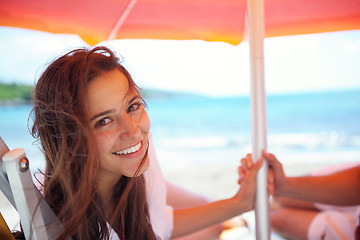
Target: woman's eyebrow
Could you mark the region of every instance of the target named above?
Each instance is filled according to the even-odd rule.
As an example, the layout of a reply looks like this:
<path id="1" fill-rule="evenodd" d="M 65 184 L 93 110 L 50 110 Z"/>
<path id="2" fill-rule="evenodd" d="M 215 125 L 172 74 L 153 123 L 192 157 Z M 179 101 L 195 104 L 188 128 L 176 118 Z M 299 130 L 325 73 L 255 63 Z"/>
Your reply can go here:
<path id="1" fill-rule="evenodd" d="M 128 104 L 130 104 L 137 100 L 138 99 L 140 99 L 140 97 L 141 96 L 137 95 L 135 96 L 128 101 Z"/>
<path id="2" fill-rule="evenodd" d="M 104 115 L 106 115 L 114 111 L 112 110 L 108 110 L 97 114 L 93 116 L 90 120 L 91 121 L 95 120 L 95 119 L 100 117 Z"/>
<path id="3" fill-rule="evenodd" d="M 114 111 L 112 110 L 108 110 L 97 114 L 93 116 L 90 120 L 91 121 L 95 120 L 95 119 L 100 117 L 104 115 L 106 115 Z M 128 104 L 130 104 L 137 100 L 138 99 L 140 99 L 140 96 L 137 95 L 135 96 L 128 101 Z"/>

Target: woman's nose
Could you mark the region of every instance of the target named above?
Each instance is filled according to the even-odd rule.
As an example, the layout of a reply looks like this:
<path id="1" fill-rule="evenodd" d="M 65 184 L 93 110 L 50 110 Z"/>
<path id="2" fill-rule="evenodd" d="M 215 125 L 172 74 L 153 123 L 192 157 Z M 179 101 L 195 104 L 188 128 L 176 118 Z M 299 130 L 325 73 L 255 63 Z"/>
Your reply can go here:
<path id="1" fill-rule="evenodd" d="M 121 116 L 121 121 L 119 123 L 119 127 L 121 135 L 122 135 L 125 137 L 127 137 L 137 139 L 139 138 L 141 134 L 139 126 L 139 121 L 130 117 L 131 116 L 123 116 L 122 118 Z"/>

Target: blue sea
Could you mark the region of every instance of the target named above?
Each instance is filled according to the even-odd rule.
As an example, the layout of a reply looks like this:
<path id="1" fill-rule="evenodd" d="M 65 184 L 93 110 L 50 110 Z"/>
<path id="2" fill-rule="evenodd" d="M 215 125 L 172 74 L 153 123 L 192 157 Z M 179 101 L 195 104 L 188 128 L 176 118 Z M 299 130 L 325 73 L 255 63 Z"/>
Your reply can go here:
<path id="1" fill-rule="evenodd" d="M 239 159 L 251 150 L 251 134 L 250 101 L 248 96 L 238 97 L 215 98 L 191 95 L 176 95 L 172 97 L 160 97 L 146 100 L 151 121 L 152 134 L 160 162 L 166 168 L 181 166 L 194 166 L 206 163 L 206 166 L 215 166 L 219 164 L 226 164 Z M 267 96 L 267 135 L 268 150 L 276 154 L 287 156 L 286 162 L 301 161 L 308 164 L 314 161 L 327 161 L 331 160 L 341 162 L 360 160 L 360 90 L 349 90 L 347 91 L 320 92 L 273 95 Z M 0 106 L 0 135 L 10 148 L 24 148 L 30 160 L 32 170 L 43 167 L 42 157 L 29 132 L 32 123 L 28 121 L 31 105 L 12 105 L 10 106 Z M 175 160 L 169 162 L 169 157 Z"/>

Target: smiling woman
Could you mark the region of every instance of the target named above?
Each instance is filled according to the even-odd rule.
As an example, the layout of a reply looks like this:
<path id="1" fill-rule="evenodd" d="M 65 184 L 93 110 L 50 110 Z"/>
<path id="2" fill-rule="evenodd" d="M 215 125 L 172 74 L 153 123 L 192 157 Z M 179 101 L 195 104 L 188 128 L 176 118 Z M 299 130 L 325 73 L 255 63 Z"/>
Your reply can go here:
<path id="1" fill-rule="evenodd" d="M 204 205 L 173 210 L 167 203 L 167 186 L 158 165 L 150 139 L 150 121 L 145 109 L 145 104 L 134 81 L 128 72 L 120 63 L 114 52 L 104 47 L 98 47 L 91 49 L 79 49 L 72 51 L 57 59 L 48 66 L 36 84 L 33 113 L 34 121 L 32 133 L 41 143 L 46 162 L 44 177 L 44 197 L 64 225 L 64 230 L 57 239 L 66 239 L 70 237 L 77 239 L 155 239 L 166 240 L 172 237 L 181 237 L 221 223 L 226 220 L 253 209 L 254 204 L 256 175 L 263 161 L 258 161 L 253 168 L 243 172 L 245 179 L 237 193 L 232 197 L 206 204 L 208 201 L 200 201 Z M 186 198 L 184 194 L 181 196 L 169 196 L 177 199 Z"/>
<path id="2" fill-rule="evenodd" d="M 60 235 L 58 239 L 66 239 L 71 236 L 77 239 L 100 239 L 109 235 L 108 223 L 122 239 L 156 239 L 149 221 L 148 206 L 146 200 L 143 173 L 149 166 L 148 155 L 148 136 L 150 125 L 149 120 L 142 106 L 142 101 L 129 73 L 119 64 L 118 59 L 113 53 L 104 48 L 97 48 L 90 51 L 84 49 L 76 50 L 57 59 L 47 68 L 40 78 L 35 89 L 33 135 L 40 139 L 46 159 L 46 167 L 44 185 L 44 194 L 45 198 L 63 223 L 66 230 Z M 140 144 L 142 146 L 135 152 L 127 151 Z M 117 154 L 125 150 L 127 154 Z"/>

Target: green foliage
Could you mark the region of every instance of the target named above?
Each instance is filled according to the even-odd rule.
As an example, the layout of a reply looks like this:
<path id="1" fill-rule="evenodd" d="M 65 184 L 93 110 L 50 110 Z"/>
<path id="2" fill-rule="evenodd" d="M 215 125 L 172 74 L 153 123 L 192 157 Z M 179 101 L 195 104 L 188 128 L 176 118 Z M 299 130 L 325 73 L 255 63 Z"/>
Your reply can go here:
<path id="1" fill-rule="evenodd" d="M 27 102 L 31 100 L 32 96 L 33 86 L 29 85 L 17 84 L 14 83 L 10 84 L 0 83 L 0 105 L 10 103 L 18 103 Z M 178 97 L 191 96 L 191 94 L 189 94 L 178 92 L 173 92 L 151 89 L 142 89 L 141 94 L 144 99 L 162 99 Z"/>
<path id="2" fill-rule="evenodd" d="M 33 86 L 27 85 L 21 85 L 13 83 L 12 84 L 8 84 L 0 83 L 0 101 L 9 100 L 19 100 L 28 101 L 31 99 L 31 95 L 33 90 Z"/>

